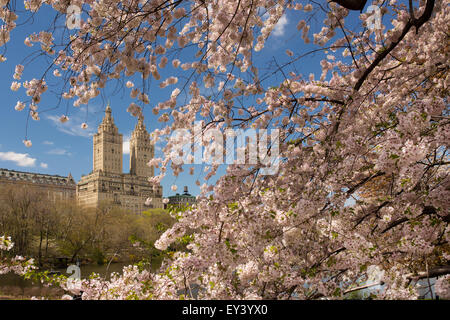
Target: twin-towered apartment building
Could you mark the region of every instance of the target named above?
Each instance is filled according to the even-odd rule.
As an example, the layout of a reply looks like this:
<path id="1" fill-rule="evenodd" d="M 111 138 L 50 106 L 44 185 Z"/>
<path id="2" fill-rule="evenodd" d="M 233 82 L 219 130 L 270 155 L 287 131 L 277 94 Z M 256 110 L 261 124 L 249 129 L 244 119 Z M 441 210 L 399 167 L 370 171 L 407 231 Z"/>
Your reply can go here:
<path id="1" fill-rule="evenodd" d="M 154 149 L 142 118 L 139 119 L 130 139 L 130 173 L 123 173 L 123 135 L 119 133 L 118 129 L 114 123 L 111 107 L 107 105 L 102 123 L 98 126 L 98 131 L 93 137 L 93 169 L 91 173 L 83 176 L 77 185 L 69 173 L 69 177 L 25 172 L 4 169 L 0 169 L 0 185 L 27 185 L 39 188 L 42 191 L 48 192 L 49 198 L 54 199 L 66 199 L 76 197 L 78 202 L 82 205 L 95 207 L 104 202 L 114 203 L 133 213 L 140 213 L 150 208 L 165 208 L 162 199 L 162 187 L 158 184 L 149 183 L 148 178 L 154 176 L 154 168 L 147 166 L 148 161 L 154 157 Z M 148 198 L 152 199 L 149 205 L 145 205 Z"/>
<path id="2" fill-rule="evenodd" d="M 112 202 L 134 213 L 140 213 L 150 208 L 163 208 L 162 195 L 162 187 L 158 184 L 149 183 L 148 178 L 154 176 L 154 168 L 147 166 L 148 161 L 154 157 L 154 147 L 150 140 L 150 136 L 146 129 L 142 118 L 139 119 L 130 139 L 130 173 L 123 173 L 123 135 L 119 133 L 118 129 L 114 123 L 110 106 L 108 104 L 102 123 L 98 126 L 98 131 L 93 137 L 93 170 L 90 174 L 83 176 L 77 185 L 76 190 L 77 198 L 80 204 L 88 206 L 96 206 L 102 202 Z M 149 207 L 145 205 L 147 198 L 152 198 Z"/>

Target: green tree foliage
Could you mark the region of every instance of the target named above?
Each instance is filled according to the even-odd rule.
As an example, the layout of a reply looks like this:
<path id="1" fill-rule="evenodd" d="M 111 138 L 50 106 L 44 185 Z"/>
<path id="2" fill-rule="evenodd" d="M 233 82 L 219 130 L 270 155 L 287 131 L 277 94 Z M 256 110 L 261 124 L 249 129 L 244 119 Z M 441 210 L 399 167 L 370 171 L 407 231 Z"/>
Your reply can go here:
<path id="1" fill-rule="evenodd" d="M 54 263 L 60 257 L 66 258 L 70 263 L 79 259 L 100 264 L 108 263 L 114 261 L 139 261 L 144 259 L 159 263 L 165 254 L 155 248 L 153 244 L 161 235 L 165 231 L 173 225 L 175 220 L 165 209 L 151 209 L 139 215 L 126 212 L 121 208 L 107 202 L 102 203 L 96 208 L 88 208 L 79 206 L 74 200 L 56 201 L 48 201 L 48 194 L 35 188 L 8 186 L 0 187 L 0 234 L 5 234 L 14 238 L 16 244 L 11 254 L 32 257 L 41 265 Z"/>

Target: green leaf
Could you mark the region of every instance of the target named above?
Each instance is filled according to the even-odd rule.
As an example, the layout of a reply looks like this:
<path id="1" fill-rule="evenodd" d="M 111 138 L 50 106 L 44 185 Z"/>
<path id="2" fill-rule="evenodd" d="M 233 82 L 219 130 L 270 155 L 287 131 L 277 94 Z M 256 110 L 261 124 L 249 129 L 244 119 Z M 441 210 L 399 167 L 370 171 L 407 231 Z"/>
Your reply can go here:
<path id="1" fill-rule="evenodd" d="M 395 160 L 395 159 L 399 158 L 399 156 L 395 154 L 391 154 L 390 157 L 390 158 Z"/>

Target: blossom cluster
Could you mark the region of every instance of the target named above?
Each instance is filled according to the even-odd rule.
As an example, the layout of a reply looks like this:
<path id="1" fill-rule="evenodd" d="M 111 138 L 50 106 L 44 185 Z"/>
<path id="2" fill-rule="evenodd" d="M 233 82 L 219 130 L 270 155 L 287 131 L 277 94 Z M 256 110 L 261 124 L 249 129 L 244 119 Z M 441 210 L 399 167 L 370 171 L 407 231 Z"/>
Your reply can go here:
<path id="1" fill-rule="evenodd" d="M 11 272 L 15 273 L 19 275 L 25 275 L 30 271 L 36 268 L 34 265 L 34 259 L 26 259 L 21 256 L 16 256 L 11 259 L 2 258 L 2 256 L 0 255 L 0 275 L 5 274 Z M 13 248 L 14 244 L 11 240 L 11 237 L 0 236 L 0 254 L 1 254 L 1 251 L 9 251 Z"/>

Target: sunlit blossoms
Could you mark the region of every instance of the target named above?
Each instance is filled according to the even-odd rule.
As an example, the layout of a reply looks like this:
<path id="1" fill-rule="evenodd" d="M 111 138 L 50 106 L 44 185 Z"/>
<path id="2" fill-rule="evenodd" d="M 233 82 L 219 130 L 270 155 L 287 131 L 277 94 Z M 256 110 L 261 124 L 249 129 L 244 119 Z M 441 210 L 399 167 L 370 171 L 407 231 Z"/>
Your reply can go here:
<path id="1" fill-rule="evenodd" d="M 14 245 L 10 237 L 0 236 L 0 275 L 5 274 L 11 272 L 15 273 L 19 275 L 24 275 L 35 268 L 33 259 L 26 259 L 21 256 L 16 256 L 11 259 L 3 259 L 2 251 L 8 251 L 12 249 Z"/>
<path id="2" fill-rule="evenodd" d="M 15 69 L 15 72 L 13 77 L 15 78 L 13 79 L 20 80 L 24 69 L 24 66 L 22 65 L 17 65 Z"/>
<path id="3" fill-rule="evenodd" d="M 60 122 L 63 123 L 67 122 L 69 119 L 69 117 L 65 115 L 62 115 L 59 119 Z"/>
<path id="4" fill-rule="evenodd" d="M 31 140 L 23 140 L 24 145 L 27 147 L 31 147 L 32 145 L 32 144 Z"/>
<path id="5" fill-rule="evenodd" d="M 0 236 L 0 250 L 2 250 L 9 251 L 14 245 L 15 244 L 11 241 L 11 237 Z"/>
<path id="6" fill-rule="evenodd" d="M 19 101 L 18 101 L 15 106 L 15 110 L 18 111 L 20 111 L 24 109 L 25 108 L 25 104 L 23 102 Z"/>
<path id="7" fill-rule="evenodd" d="M 14 82 L 13 81 L 11 85 L 11 89 L 12 91 L 16 91 L 21 87 L 21 83 L 19 83 L 15 81 Z"/>
<path id="8" fill-rule="evenodd" d="M 442 299 L 450 299 L 450 275 L 447 275 L 442 277 L 437 280 L 435 286 L 436 294 Z"/>

